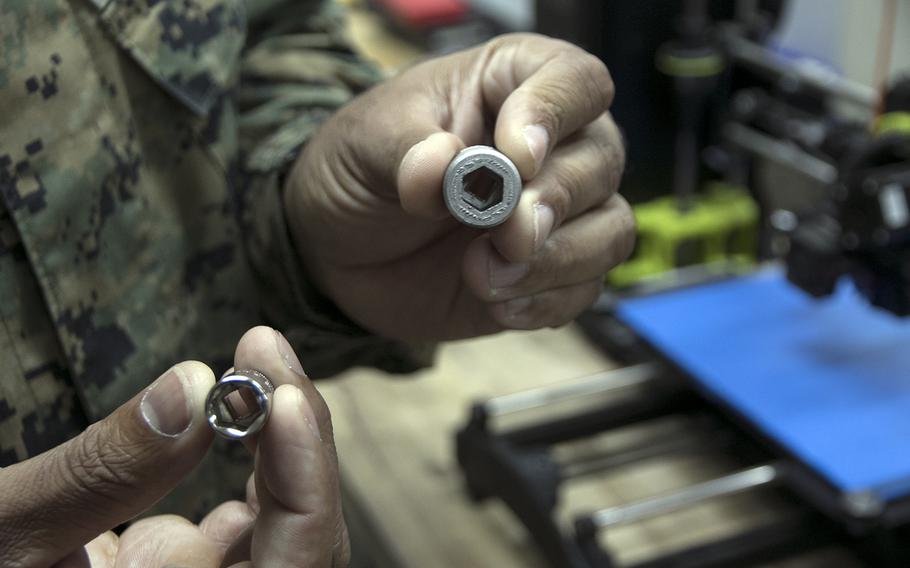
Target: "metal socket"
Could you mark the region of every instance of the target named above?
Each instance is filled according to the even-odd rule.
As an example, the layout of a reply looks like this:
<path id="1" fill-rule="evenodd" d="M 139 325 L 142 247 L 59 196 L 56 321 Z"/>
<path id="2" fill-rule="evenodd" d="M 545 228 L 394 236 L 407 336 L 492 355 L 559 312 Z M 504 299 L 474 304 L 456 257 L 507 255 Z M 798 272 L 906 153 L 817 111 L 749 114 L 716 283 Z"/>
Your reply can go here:
<path id="1" fill-rule="evenodd" d="M 205 410 L 208 422 L 214 431 L 223 437 L 234 440 L 243 439 L 260 431 L 267 421 L 271 411 L 271 401 L 275 390 L 272 382 L 261 372 L 249 369 L 231 371 L 225 375 L 212 387 L 207 396 Z"/>
<path id="2" fill-rule="evenodd" d="M 467 147 L 459 152 L 447 168 L 444 179 L 444 199 L 447 207 L 454 217 L 464 224 L 476 228 L 489 228 L 499 225 L 509 218 L 518 204 L 522 187 L 521 177 L 514 163 L 506 156 L 492 147 L 481 145 Z"/>

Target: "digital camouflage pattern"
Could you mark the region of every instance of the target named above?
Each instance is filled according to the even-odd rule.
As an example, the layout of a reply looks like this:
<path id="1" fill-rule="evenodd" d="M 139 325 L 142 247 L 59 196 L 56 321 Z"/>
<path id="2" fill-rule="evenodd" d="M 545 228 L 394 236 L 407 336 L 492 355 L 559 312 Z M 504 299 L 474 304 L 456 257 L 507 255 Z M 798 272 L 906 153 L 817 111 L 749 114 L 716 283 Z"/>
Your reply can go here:
<path id="1" fill-rule="evenodd" d="M 313 377 L 328 376 L 354 364 L 368 364 L 401 373 L 425 364 L 427 352 L 374 337 L 354 326 L 309 286 L 289 238 L 280 198 L 282 176 L 298 150 L 333 110 L 378 79 L 374 70 L 355 57 L 344 40 L 340 10 L 327 0 L 0 0 L 0 335 L 0 467 L 55 446 L 113 410 L 180 359 L 201 359 L 218 373 L 229 367 L 237 340 L 248 327 L 264 322 L 285 332 Z M 195 476 L 158 509 L 196 516 L 242 488 L 250 469 L 240 445 L 219 443 Z"/>

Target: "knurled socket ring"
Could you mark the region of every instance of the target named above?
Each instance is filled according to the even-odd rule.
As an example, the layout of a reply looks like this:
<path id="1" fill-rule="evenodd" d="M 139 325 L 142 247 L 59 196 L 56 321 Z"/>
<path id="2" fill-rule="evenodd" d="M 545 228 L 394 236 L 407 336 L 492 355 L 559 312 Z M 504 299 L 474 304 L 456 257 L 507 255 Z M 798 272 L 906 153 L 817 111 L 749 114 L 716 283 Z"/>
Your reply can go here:
<path id="1" fill-rule="evenodd" d="M 226 374 L 212 387 L 207 396 L 205 406 L 207 421 L 215 432 L 226 438 L 238 440 L 255 434 L 266 424 L 271 411 L 271 403 L 274 392 L 274 385 L 265 375 L 258 371 L 249 369 L 231 371 Z"/>
<path id="2" fill-rule="evenodd" d="M 459 152 L 448 166 L 444 178 L 444 200 L 447 207 L 454 217 L 464 224 L 476 228 L 489 228 L 497 226 L 508 219 L 518 204 L 522 187 L 522 180 L 517 168 L 511 160 L 503 154 L 490 146 L 477 145 L 468 147 Z"/>

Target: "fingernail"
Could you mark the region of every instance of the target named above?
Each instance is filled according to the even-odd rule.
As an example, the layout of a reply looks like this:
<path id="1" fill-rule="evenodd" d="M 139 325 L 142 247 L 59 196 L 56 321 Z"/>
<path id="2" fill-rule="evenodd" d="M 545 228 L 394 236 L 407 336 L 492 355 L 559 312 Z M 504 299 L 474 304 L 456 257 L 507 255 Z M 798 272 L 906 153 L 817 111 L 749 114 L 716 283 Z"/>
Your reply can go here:
<path id="1" fill-rule="evenodd" d="M 530 125 L 523 128 L 523 133 L 527 145 L 535 163 L 535 174 L 539 171 L 547 152 L 549 144 L 549 133 L 542 125 Z"/>
<path id="2" fill-rule="evenodd" d="M 163 436 L 175 438 L 188 430 L 190 426 L 192 418 L 184 383 L 175 371 L 171 369 L 154 382 L 146 391 L 141 400 L 140 409 L 143 418 L 152 430 Z"/>
<path id="3" fill-rule="evenodd" d="M 314 412 L 305 395 L 300 388 L 296 389 L 297 403 L 301 414 L 308 427 L 314 435 L 321 441 L 322 437 L 318 427 L 318 422 Z"/>
<path id="4" fill-rule="evenodd" d="M 513 263 L 505 262 L 500 258 L 499 254 L 493 251 L 488 262 L 489 279 L 491 290 L 495 290 L 513 285 L 528 273 L 530 266 L 528 263 Z"/>
<path id="5" fill-rule="evenodd" d="M 299 359 L 288 341 L 279 331 L 275 330 L 275 334 L 277 349 L 285 364 L 290 370 L 299 375 L 305 377 L 307 376 Z"/>
<path id="6" fill-rule="evenodd" d="M 524 297 L 508 301 L 504 305 L 504 311 L 506 318 L 513 319 L 519 316 L 529 307 L 532 302 L 531 297 Z"/>
<path id="7" fill-rule="evenodd" d="M 534 230 L 534 248 L 535 252 L 540 250 L 549 237 L 553 227 L 555 219 L 555 214 L 553 210 L 550 206 L 537 202 L 534 206 L 533 218 Z"/>

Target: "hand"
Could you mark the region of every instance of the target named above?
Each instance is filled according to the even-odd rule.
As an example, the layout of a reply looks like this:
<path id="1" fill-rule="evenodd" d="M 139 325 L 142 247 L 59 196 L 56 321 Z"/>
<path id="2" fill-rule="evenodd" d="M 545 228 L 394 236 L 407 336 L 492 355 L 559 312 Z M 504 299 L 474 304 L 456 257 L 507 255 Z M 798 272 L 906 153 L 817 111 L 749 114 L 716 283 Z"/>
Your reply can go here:
<path id="1" fill-rule="evenodd" d="M 76 438 L 57 448 L 0 471 L 0 547 L 5 567 L 106 568 L 180 565 L 189 568 L 216 568 L 220 566 L 345 566 L 349 557 L 347 533 L 341 514 L 335 453 L 328 410 L 283 336 L 264 326 L 248 331 L 237 346 L 235 367 L 260 369 L 278 385 L 269 423 L 247 447 L 256 453 L 256 470 L 248 485 L 246 502 L 229 501 L 216 508 L 197 526 L 178 516 L 149 517 L 132 524 L 119 538 L 108 530 L 136 516 L 172 489 L 203 457 L 213 437 L 203 415 L 204 398 L 215 380 L 211 370 L 199 362 L 177 364 L 145 391 Z"/>
<path id="2" fill-rule="evenodd" d="M 340 110 L 309 143 L 288 180 L 284 199 L 295 242 L 314 281 L 347 315 L 365 327 L 383 335 L 405 339 L 450 339 L 491 333 L 506 328 L 528 329 L 565 324 L 598 298 L 603 274 L 628 256 L 634 239 L 633 220 L 627 203 L 615 193 L 625 160 L 620 134 L 607 111 L 614 89 L 606 68 L 597 58 L 567 43 L 531 34 L 501 36 L 480 47 L 423 63 L 365 93 Z M 446 211 L 441 194 L 445 167 L 462 147 L 491 141 L 515 162 L 526 184 L 517 210 L 507 222 L 486 233 L 457 224 Z"/>

